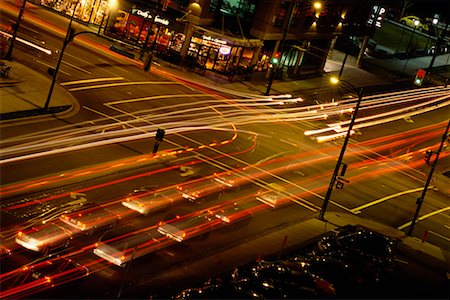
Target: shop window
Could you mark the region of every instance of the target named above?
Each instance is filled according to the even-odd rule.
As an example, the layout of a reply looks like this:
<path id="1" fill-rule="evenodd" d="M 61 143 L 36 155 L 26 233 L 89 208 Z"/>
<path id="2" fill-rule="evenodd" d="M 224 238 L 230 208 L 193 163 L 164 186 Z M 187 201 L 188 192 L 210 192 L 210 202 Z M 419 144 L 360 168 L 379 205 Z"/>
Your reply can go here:
<path id="1" fill-rule="evenodd" d="M 254 14 L 256 6 L 256 0 L 210 0 L 209 11 L 228 15 L 237 16 L 243 19 L 247 19 Z"/>
<path id="2" fill-rule="evenodd" d="M 173 50 L 177 52 L 181 52 L 181 50 L 185 41 L 186 38 L 184 34 L 180 33 L 174 33 L 172 36 L 172 38 L 169 44 L 169 49 Z"/>
<path id="3" fill-rule="evenodd" d="M 214 69 L 220 72 L 225 72 L 227 68 L 228 62 L 230 58 L 231 52 L 231 47 L 226 45 L 220 47 L 218 51 L 216 64 L 215 65 Z"/>
<path id="4" fill-rule="evenodd" d="M 138 40 L 141 29 L 143 25 L 143 19 L 140 17 L 134 15 L 130 15 L 127 22 L 126 27 L 126 35 L 128 39 L 134 40 Z"/>

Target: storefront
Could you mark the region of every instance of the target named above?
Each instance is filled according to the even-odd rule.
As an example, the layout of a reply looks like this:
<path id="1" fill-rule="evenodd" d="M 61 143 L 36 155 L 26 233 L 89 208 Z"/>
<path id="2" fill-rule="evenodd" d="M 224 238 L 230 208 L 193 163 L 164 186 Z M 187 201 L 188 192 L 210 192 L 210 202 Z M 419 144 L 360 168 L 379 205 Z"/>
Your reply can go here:
<path id="1" fill-rule="evenodd" d="M 221 35 L 213 31 L 199 26 L 194 26 L 196 27 L 188 48 L 186 59 L 193 66 L 225 74 L 229 74 L 238 71 L 247 71 L 254 68 L 254 57 L 261 47 L 263 43 L 259 40 L 251 39 L 242 39 Z"/>
<path id="2" fill-rule="evenodd" d="M 64 14 L 71 16 L 73 15 L 75 19 L 91 24 L 100 25 L 102 21 L 108 14 L 108 0 L 85 0 L 76 5 L 76 2 L 72 0 L 40 0 L 40 4 L 47 7 Z M 74 12 L 76 6 L 76 10 L 74 14 Z"/>
<path id="3" fill-rule="evenodd" d="M 136 8 L 127 9 L 123 8 L 112 12 L 105 30 L 105 35 L 142 47 L 147 43 L 148 49 L 154 49 L 159 56 L 178 56 L 185 41 L 185 35 L 179 31 L 178 22 L 169 16 L 157 12 Z"/>

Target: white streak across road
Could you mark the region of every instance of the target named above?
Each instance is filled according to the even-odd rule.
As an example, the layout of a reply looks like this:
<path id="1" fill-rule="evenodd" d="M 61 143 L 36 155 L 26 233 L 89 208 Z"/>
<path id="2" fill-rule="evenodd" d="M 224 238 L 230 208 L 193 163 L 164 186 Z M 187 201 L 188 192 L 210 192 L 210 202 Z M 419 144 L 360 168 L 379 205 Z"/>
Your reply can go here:
<path id="1" fill-rule="evenodd" d="M 333 116 L 340 116 L 353 111 L 354 99 L 318 105 L 300 106 L 299 100 L 273 97 L 252 96 L 254 98 L 217 100 L 206 94 L 173 94 L 109 101 L 105 105 L 118 111 L 117 115 L 105 116 L 92 121 L 69 125 L 2 140 L 0 154 L 2 158 L 0 164 L 59 153 L 153 137 L 157 128 L 164 128 L 167 134 L 177 134 L 203 130 L 212 130 L 227 131 L 231 130 L 231 124 L 236 127 L 250 124 L 311 121 L 324 120 Z M 365 112 L 365 117 L 357 119 L 354 129 L 383 124 L 450 105 L 450 88 L 434 87 L 423 89 L 381 94 L 364 97 L 361 107 Z M 120 109 L 120 105 L 125 104 L 130 107 L 129 103 L 151 101 L 165 98 L 192 98 L 177 104 L 131 112 Z M 341 138 L 347 130 L 346 122 L 332 123 L 314 132 L 305 132 L 306 135 L 317 135 L 316 140 Z M 114 82 L 76 87 L 72 89 L 84 90 L 100 88 L 147 84 L 157 85 L 164 84 L 178 84 L 171 82 Z M 110 81 L 120 81 L 122 77 L 109 77 L 67 82 L 62 84 L 71 86 Z M 295 101 L 295 107 L 288 108 L 284 105 Z M 328 130 L 333 132 L 327 136 L 322 135 Z M 392 109 L 396 105 L 401 108 Z M 385 110 L 380 112 L 381 107 Z"/>

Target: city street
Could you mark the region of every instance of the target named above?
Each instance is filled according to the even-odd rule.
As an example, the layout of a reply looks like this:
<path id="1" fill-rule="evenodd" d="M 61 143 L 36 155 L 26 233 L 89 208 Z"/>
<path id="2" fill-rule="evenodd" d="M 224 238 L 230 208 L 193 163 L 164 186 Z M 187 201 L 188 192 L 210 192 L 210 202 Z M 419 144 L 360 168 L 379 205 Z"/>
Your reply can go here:
<path id="1" fill-rule="evenodd" d="M 337 86 L 323 84 L 331 74 L 324 75 L 316 95 L 310 89 L 286 95 L 265 96 L 242 89 L 231 89 L 225 84 L 213 84 L 183 70 L 156 63 L 145 73 L 141 61 L 122 56 L 108 48 L 111 41 L 92 34 L 80 34 L 67 46 L 56 81 L 67 93 L 65 100 L 75 104 L 62 114 L 1 121 L 0 189 L 1 245 L 12 251 L 1 265 L 0 284 L 27 267 L 59 257 L 72 260 L 89 270 L 89 275 L 72 276 L 53 289 L 45 286 L 17 289 L 2 285 L 0 295 L 6 291 L 5 298 L 26 297 L 51 298 L 121 298 L 157 296 L 167 291 L 167 286 L 159 286 L 158 277 L 176 271 L 267 235 L 319 216 L 348 129 L 351 134 L 325 214 L 344 214 L 375 222 L 396 230 L 404 237 L 408 231 L 434 161 L 439 152 L 435 173 L 447 170 L 450 155 L 448 138 L 443 138 L 450 114 L 450 87 L 439 85 L 394 90 L 391 83 L 366 88 L 358 100 L 359 83 L 344 80 Z M 48 71 L 56 65 L 68 21 L 56 13 L 53 20 L 43 20 L 28 11 L 21 25 L 20 37 L 51 51 L 51 55 L 17 42 L 14 51 L 14 61 L 51 81 Z M 449 196 L 445 191 L 445 185 L 430 181 L 412 236 L 447 253 L 450 249 L 449 219 L 450 215 Z M 100 243 L 127 240 L 131 235 L 151 232 L 159 247 L 136 259 L 141 246 L 127 246 L 132 261 L 119 267 L 93 253 Z M 66 244 L 33 251 L 18 244 L 17 237 L 50 225 L 61 226 L 68 236 Z M 214 224 L 193 229 L 195 235 L 177 243 L 170 234 L 164 237 L 159 229 L 162 221 L 170 223 L 194 217 L 204 211 L 212 212 Z M 142 197 L 138 192 L 155 197 L 161 193 L 170 195 L 170 203 L 154 212 L 143 214 L 123 204 L 130 197 Z M 227 273 L 244 260 L 231 255 L 197 277 L 173 282 L 176 291 L 207 280 L 209 275 Z M 398 274 L 418 271 L 417 281 L 428 271 L 441 289 L 442 272 L 415 260 L 417 255 L 402 249 L 399 260 L 406 260 Z M 235 223 L 226 218 L 219 219 L 219 209 L 233 204 L 243 209 L 252 217 Z M 247 253 L 248 264 L 266 253 L 273 255 L 273 250 L 265 244 Z M 110 212 L 82 225 L 75 217 L 97 212 L 99 208 Z M 1 6 L 1 31 L 6 28 L 16 16 Z M 261 200 L 261 195 L 276 194 L 275 205 Z M 350 120 L 359 100 L 360 106 L 354 124 Z M 107 225 L 100 225 L 101 221 L 111 217 L 115 219 Z M 65 221 L 63 216 L 74 216 L 74 221 Z M 47 94 L 36 94 L 44 103 Z M 78 292 L 67 294 L 69 288 Z M 89 232 L 85 227 L 93 224 Z M 162 137 L 156 133 L 162 129 Z"/>

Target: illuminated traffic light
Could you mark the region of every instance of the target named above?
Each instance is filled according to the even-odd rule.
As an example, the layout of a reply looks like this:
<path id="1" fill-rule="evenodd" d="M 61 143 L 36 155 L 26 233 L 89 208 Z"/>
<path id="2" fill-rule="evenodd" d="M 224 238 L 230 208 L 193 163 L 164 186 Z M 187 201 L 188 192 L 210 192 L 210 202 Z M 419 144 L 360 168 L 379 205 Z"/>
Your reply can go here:
<path id="1" fill-rule="evenodd" d="M 274 53 L 271 60 L 271 64 L 275 65 L 279 65 L 278 64 L 280 60 L 280 53 L 278 52 L 274 52 Z"/>
<path id="2" fill-rule="evenodd" d="M 421 86 L 422 85 L 426 75 L 426 71 L 422 69 L 418 69 L 414 82 L 414 84 L 419 85 L 417 86 Z"/>

